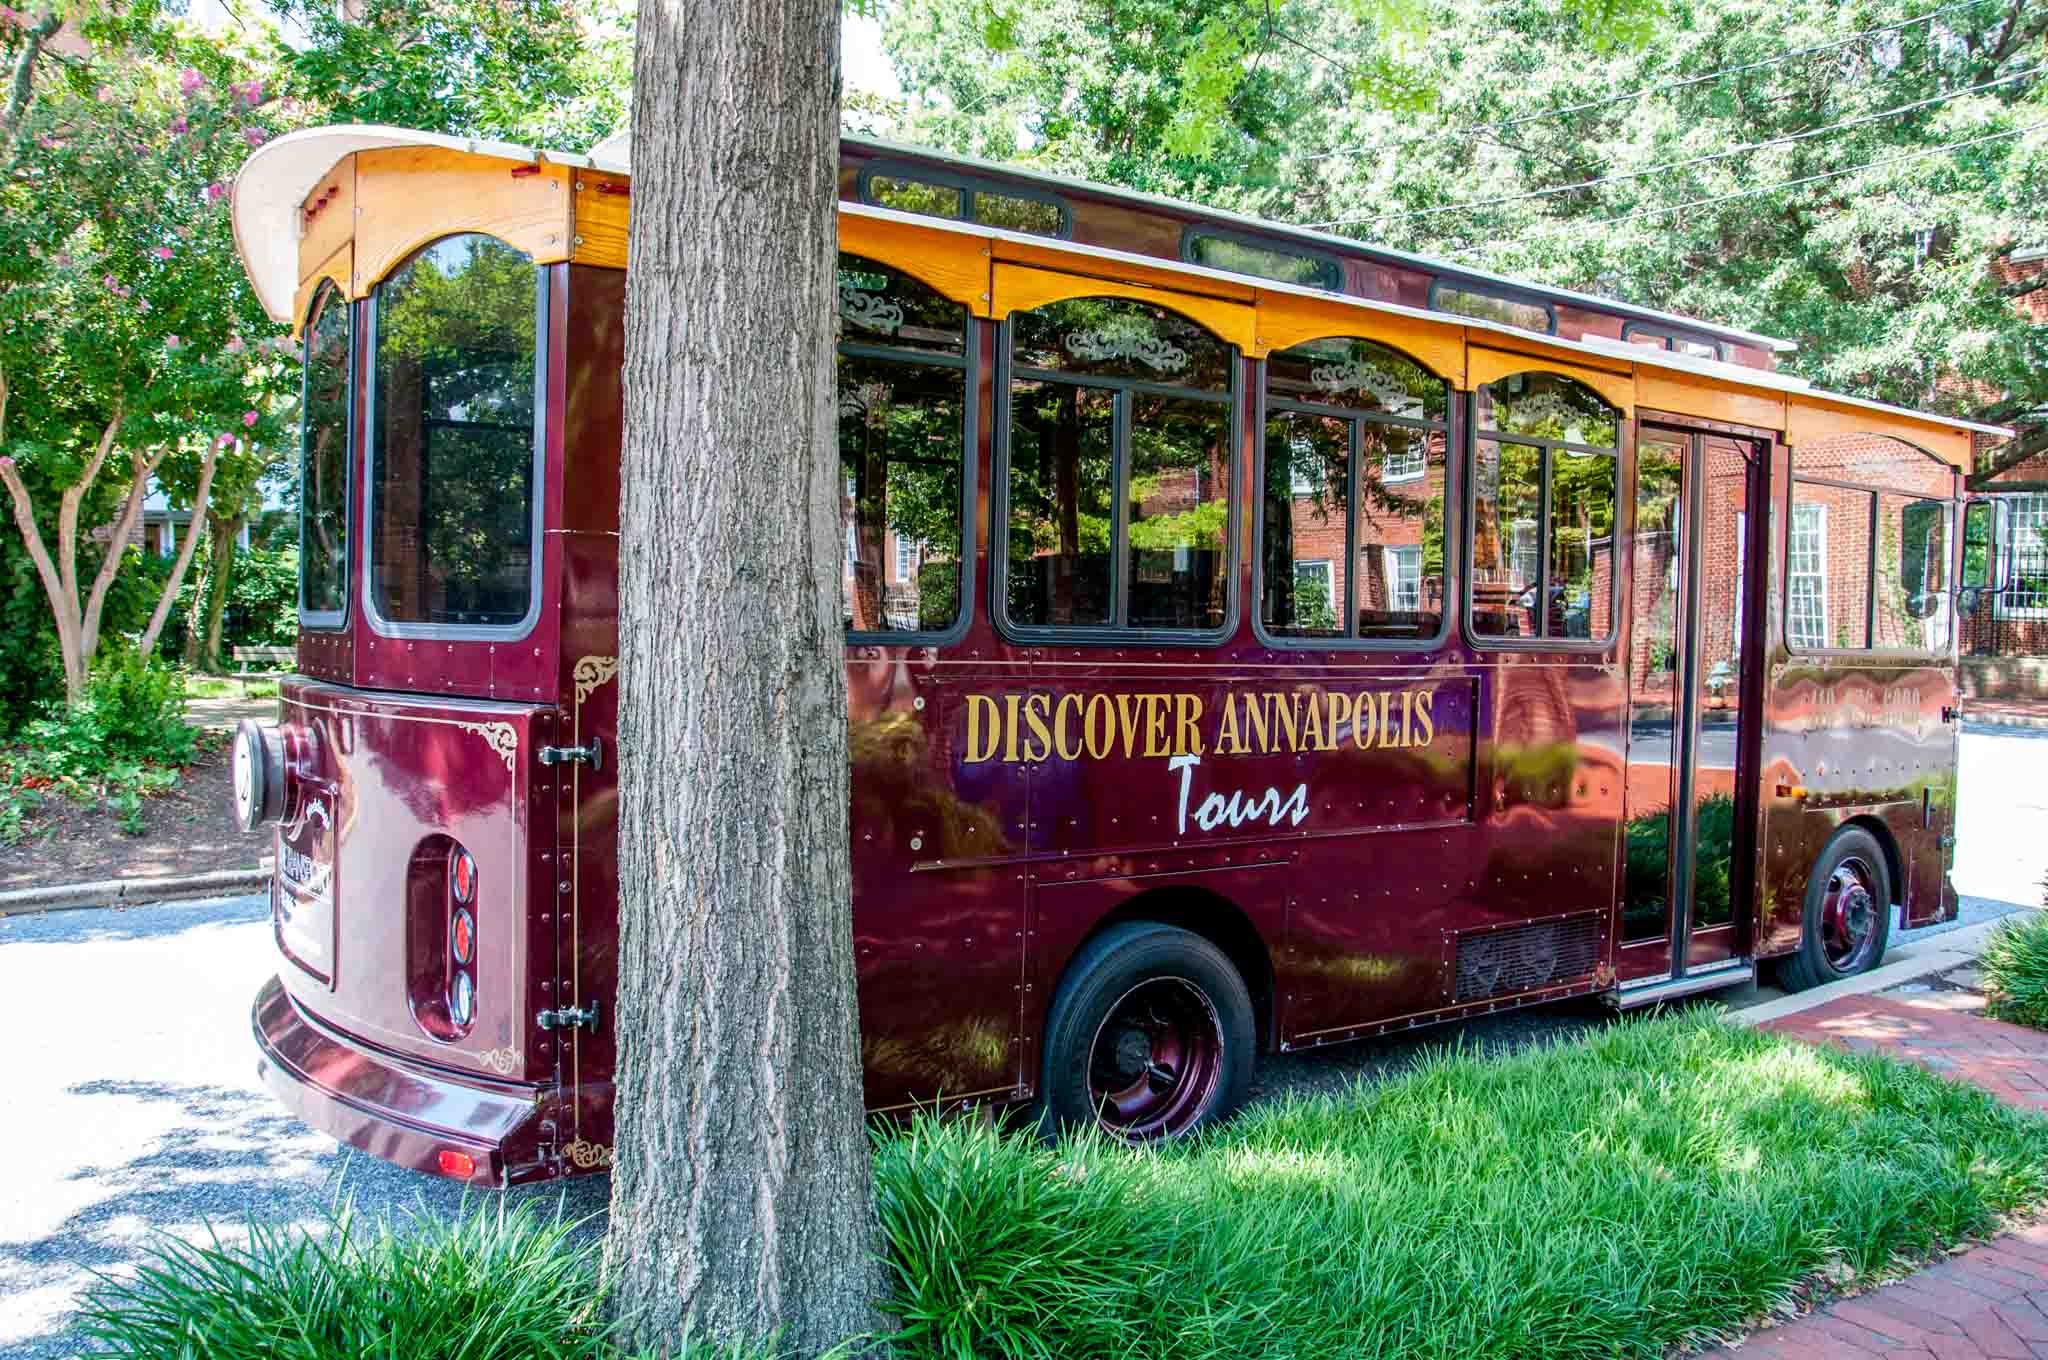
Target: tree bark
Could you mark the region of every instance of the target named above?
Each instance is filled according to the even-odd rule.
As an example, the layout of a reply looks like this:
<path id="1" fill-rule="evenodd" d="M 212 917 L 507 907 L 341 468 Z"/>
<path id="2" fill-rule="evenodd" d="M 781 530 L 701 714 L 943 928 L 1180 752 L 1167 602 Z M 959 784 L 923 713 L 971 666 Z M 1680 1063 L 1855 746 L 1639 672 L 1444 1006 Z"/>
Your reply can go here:
<path id="1" fill-rule="evenodd" d="M 220 672 L 226 669 L 222 653 L 222 632 L 225 603 L 231 588 L 235 557 L 235 545 L 245 516 L 238 515 L 213 521 L 210 547 L 211 567 L 206 595 L 203 634 L 199 655 L 202 668 L 210 672 Z"/>
<path id="2" fill-rule="evenodd" d="M 692 1318 L 700 1336 L 764 1338 L 780 1328 L 783 1345 L 802 1356 L 877 1326 L 878 1248 L 862 1109 L 850 912 L 847 742 L 833 369 L 839 0 L 775 0 L 740 6 L 677 0 L 640 10 L 634 81 L 634 209 L 629 230 L 620 573 L 620 916 L 612 1215 L 604 1262 L 614 1308 L 635 1344 L 667 1352 Z"/>
<path id="3" fill-rule="evenodd" d="M 65 675 L 67 705 L 76 706 L 85 696 L 87 674 L 97 645 L 98 608 L 117 569 L 135 520 L 140 518 L 140 498 L 132 493 L 120 516 L 96 585 L 90 616 L 81 609 L 77 573 L 78 522 L 83 502 L 109 456 L 125 415 L 119 401 L 80 477 L 62 491 L 59 498 L 56 554 L 51 553 L 35 520 L 32 497 L 12 458 L 0 456 L 0 483 L 9 491 L 17 527 L 44 586 L 56 628 Z M 0 416 L 5 414 L 5 383 L 0 380 Z"/>
<path id="4" fill-rule="evenodd" d="M 210 447 L 204 458 L 193 504 L 193 516 L 171 571 L 165 582 L 151 617 L 138 646 L 138 652 L 145 660 L 152 656 L 163 627 L 167 620 L 195 552 L 199 537 L 206 527 L 211 482 L 217 465 L 219 448 L 217 444 Z"/>

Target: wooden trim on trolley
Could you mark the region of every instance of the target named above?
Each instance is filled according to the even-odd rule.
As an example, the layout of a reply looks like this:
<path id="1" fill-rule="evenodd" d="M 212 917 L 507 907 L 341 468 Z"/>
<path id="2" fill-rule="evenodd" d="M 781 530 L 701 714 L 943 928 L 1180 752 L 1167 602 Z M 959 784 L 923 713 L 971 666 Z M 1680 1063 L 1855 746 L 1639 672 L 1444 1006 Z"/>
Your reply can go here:
<path id="1" fill-rule="evenodd" d="M 986 238 L 970 233 L 842 212 L 838 216 L 839 250 L 897 268 L 950 299 L 966 306 L 972 315 L 985 318 L 992 315 L 990 245 Z"/>
<path id="2" fill-rule="evenodd" d="M 573 175 L 573 229 L 571 261 L 578 264 L 621 269 L 626 267 L 631 184 L 627 177 L 582 169 Z"/>
<path id="3" fill-rule="evenodd" d="M 1312 340 L 1333 337 L 1362 339 L 1392 347 L 1461 390 L 1466 386 L 1466 333 L 1462 324 L 1442 324 L 1372 312 L 1339 302 L 1294 294 L 1262 291 L 1257 297 L 1255 345 L 1246 353 L 1257 358 Z"/>
<path id="4" fill-rule="evenodd" d="M 294 295 L 291 333 L 294 339 L 300 338 L 307 322 L 310 303 L 323 283 L 331 282 L 345 301 L 350 299 L 353 267 L 353 242 L 344 240 L 341 246 L 323 263 L 302 279 Z"/>
<path id="5" fill-rule="evenodd" d="M 351 154 L 340 159 L 303 199 L 298 212 L 299 236 L 299 269 L 302 297 L 295 299 L 294 329 L 303 324 L 303 298 L 311 295 L 305 284 L 321 275 L 321 270 L 331 262 L 339 250 L 353 242 L 356 229 L 356 156 Z M 352 276 L 336 280 L 344 295 L 355 298 Z"/>
<path id="6" fill-rule="evenodd" d="M 1249 352 L 1255 345 L 1254 309 L 1245 304 L 1096 277 L 1075 275 L 998 262 L 994 266 L 992 315 L 1000 321 L 1016 311 L 1029 310 L 1063 300 L 1091 297 L 1122 297 L 1154 304 L 1194 320 L 1225 341 Z"/>
<path id="7" fill-rule="evenodd" d="M 1572 379 L 1592 389 L 1627 416 L 1635 406 L 1635 380 L 1632 376 L 1523 352 L 1497 350 L 1470 344 L 1466 359 L 1467 376 L 1472 389 L 1518 373 L 1546 372 Z"/>
<path id="8" fill-rule="evenodd" d="M 1966 472 L 1971 466 L 1971 435 L 1966 431 L 1915 421 L 1901 414 L 1830 402 L 1816 396 L 1790 394 L 1786 429 L 1787 441 L 1794 449 L 1819 440 L 1840 435 L 1880 435 L 1900 440 Z"/>
<path id="9" fill-rule="evenodd" d="M 1740 389 L 1691 374 L 1644 366 L 1637 368 L 1635 376 L 1635 400 L 1638 406 L 1703 419 L 1727 422 L 1777 434 L 1786 428 L 1786 402 L 1783 394 Z"/>
<path id="10" fill-rule="evenodd" d="M 418 146 L 357 152 L 354 297 L 361 297 L 419 248 L 441 238 L 472 232 L 493 236 L 529 255 L 539 265 L 560 263 L 570 258 L 571 168 L 566 166 L 513 161 L 432 147 Z"/>

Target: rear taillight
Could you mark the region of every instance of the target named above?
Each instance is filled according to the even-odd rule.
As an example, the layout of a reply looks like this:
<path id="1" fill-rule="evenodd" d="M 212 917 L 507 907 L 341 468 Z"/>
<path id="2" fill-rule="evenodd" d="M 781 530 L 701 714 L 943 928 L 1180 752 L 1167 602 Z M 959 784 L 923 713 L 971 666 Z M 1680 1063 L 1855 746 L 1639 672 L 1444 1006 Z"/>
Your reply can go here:
<path id="1" fill-rule="evenodd" d="M 437 1165 L 440 1172 L 444 1175 L 466 1179 L 473 1177 L 476 1169 L 474 1158 L 469 1154 L 459 1150 L 446 1148 L 438 1150 Z"/>
<path id="2" fill-rule="evenodd" d="M 457 1029 L 466 1031 L 474 1020 L 475 984 L 473 970 L 476 954 L 476 921 L 470 907 L 477 897 L 477 869 L 473 857 L 463 847 L 457 846 L 450 851 L 448 878 L 448 1016 Z"/>

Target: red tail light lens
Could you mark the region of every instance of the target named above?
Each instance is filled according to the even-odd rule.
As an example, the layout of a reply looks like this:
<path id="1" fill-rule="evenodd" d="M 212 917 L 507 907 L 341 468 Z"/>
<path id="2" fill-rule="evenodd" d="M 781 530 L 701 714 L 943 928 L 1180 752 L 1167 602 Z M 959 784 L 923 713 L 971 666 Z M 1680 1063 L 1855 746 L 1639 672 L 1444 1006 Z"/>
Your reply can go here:
<path id="1" fill-rule="evenodd" d="M 438 1170 L 445 1175 L 467 1179 L 473 1176 L 476 1168 L 474 1158 L 469 1154 L 455 1149 L 440 1149 L 437 1155 Z"/>
<path id="2" fill-rule="evenodd" d="M 467 967 L 474 958 L 475 930 L 473 917 L 468 910 L 458 907 L 453 914 L 450 935 L 450 944 L 453 960 L 458 966 Z"/>
<path id="3" fill-rule="evenodd" d="M 458 848 L 452 854 L 450 864 L 450 884 L 451 894 L 457 904 L 470 905 L 475 897 L 477 872 L 474 860 L 466 850 Z"/>

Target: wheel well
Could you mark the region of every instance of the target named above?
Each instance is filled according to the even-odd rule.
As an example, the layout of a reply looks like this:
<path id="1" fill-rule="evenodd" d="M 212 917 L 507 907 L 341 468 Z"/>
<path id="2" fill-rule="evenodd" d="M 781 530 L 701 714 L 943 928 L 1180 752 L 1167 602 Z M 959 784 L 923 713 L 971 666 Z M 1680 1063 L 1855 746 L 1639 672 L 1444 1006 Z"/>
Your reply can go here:
<path id="1" fill-rule="evenodd" d="M 1894 899 L 1887 907 L 1901 905 L 1906 899 L 1906 883 L 1903 862 L 1893 834 L 1882 820 L 1868 816 L 1857 816 L 1843 823 L 1843 827 L 1855 827 L 1869 832 L 1878 843 L 1884 856 L 1888 883 Z"/>
<path id="2" fill-rule="evenodd" d="M 1114 926 L 1133 921 L 1152 921 L 1180 928 L 1202 937 L 1224 952 L 1243 980 L 1253 1002 L 1256 1029 L 1264 1048 L 1270 1049 L 1274 1041 L 1274 980 L 1271 959 L 1265 943 L 1248 917 L 1234 904 L 1220 895 L 1194 887 L 1160 888 L 1137 895 L 1107 914 L 1076 947 L 1076 955 L 1091 941 Z"/>

